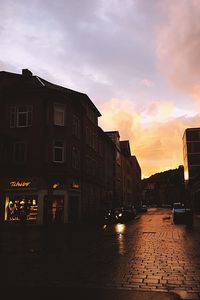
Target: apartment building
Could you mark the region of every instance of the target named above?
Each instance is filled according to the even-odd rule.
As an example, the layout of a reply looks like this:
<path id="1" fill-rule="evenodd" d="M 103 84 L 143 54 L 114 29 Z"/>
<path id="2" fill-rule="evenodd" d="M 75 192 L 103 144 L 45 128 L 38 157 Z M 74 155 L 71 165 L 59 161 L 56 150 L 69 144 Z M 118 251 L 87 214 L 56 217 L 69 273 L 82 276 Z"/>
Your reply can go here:
<path id="1" fill-rule="evenodd" d="M 20 219 L 20 214 L 26 213 L 27 220 L 39 224 L 56 222 L 60 223 L 77 222 L 89 211 L 94 211 L 101 205 L 103 194 L 99 191 L 103 188 L 96 173 L 99 155 L 97 145 L 98 129 L 98 118 L 101 114 L 87 95 L 51 83 L 31 73 L 28 69 L 23 69 L 21 75 L 2 71 L 0 75 L 0 185 L 0 215 L 1 221 L 16 221 Z"/>
<path id="2" fill-rule="evenodd" d="M 21 74 L 17 74 L 3 71 L 0 72 L 0 210 L 0 222 L 18 222 L 24 218 L 28 221 L 37 224 L 66 223 L 75 223 L 95 215 L 104 210 L 132 202 L 133 181 L 135 175 L 131 175 L 134 167 L 131 157 L 130 149 L 128 140 L 120 144 L 119 131 L 104 132 L 98 125 L 98 118 L 102 115 L 86 94 L 53 84 L 38 76 L 32 74 L 31 70 L 23 69 Z"/>
<path id="3" fill-rule="evenodd" d="M 187 128 L 184 133 L 183 138 L 183 149 L 184 171 L 184 176 L 186 183 L 187 188 L 190 192 L 190 200 L 194 210 L 200 212 L 200 128 Z"/>

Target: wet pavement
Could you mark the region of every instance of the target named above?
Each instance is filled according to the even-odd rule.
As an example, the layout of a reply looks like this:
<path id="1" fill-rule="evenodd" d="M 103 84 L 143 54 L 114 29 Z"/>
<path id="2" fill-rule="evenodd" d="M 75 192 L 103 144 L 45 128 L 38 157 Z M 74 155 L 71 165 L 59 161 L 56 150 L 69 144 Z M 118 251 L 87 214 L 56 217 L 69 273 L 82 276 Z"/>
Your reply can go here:
<path id="1" fill-rule="evenodd" d="M 200 219 L 195 217 L 193 229 L 183 224 L 172 224 L 170 209 L 152 208 L 146 213 L 142 214 L 132 221 L 126 224 L 122 224 L 103 226 L 82 226 L 48 227 L 17 226 L 1 227 L 0 242 L 1 273 L 3 277 L 1 281 L 1 286 L 49 287 L 78 287 L 120 289 L 140 291 L 167 292 L 175 292 L 184 299 L 200 299 Z"/>

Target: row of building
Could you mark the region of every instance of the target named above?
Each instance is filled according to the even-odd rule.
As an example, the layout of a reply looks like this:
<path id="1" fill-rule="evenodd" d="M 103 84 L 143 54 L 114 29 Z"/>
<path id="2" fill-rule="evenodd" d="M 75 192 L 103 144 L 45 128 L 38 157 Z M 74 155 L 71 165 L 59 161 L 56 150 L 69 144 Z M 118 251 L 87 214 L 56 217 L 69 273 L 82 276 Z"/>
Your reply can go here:
<path id="1" fill-rule="evenodd" d="M 95 216 L 104 210 L 120 206 L 130 206 L 139 204 L 141 197 L 141 169 L 135 155 L 131 155 L 129 141 L 120 141 L 119 131 L 104 132 L 98 125 L 98 119 L 101 115 L 98 109 L 86 94 L 53 84 L 33 74 L 27 69 L 23 69 L 21 75 L 3 71 L 0 72 L 0 218 L 1 222 L 15 222 L 23 218 L 37 224 L 52 223 L 72 223 Z"/>

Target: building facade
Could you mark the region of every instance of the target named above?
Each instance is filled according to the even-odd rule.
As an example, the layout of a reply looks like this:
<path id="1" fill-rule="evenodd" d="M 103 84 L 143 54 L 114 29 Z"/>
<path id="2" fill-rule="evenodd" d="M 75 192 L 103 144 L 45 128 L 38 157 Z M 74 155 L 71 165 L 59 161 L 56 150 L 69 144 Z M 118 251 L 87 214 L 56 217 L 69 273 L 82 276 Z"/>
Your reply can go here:
<path id="1" fill-rule="evenodd" d="M 184 171 L 184 176 L 186 184 L 186 192 L 187 190 L 189 197 L 190 195 L 189 200 L 194 210 L 200 212 L 200 188 L 199 190 L 200 184 L 200 128 L 187 128 L 184 133 L 183 138 L 183 149 Z"/>
<path id="2" fill-rule="evenodd" d="M 123 205 L 123 187 L 122 168 L 122 161 L 120 143 L 120 136 L 118 131 L 107 131 L 106 133 L 111 140 L 113 141 L 114 145 L 114 193 L 113 195 L 114 199 L 114 203 L 113 207 L 118 207 Z"/>
<path id="3" fill-rule="evenodd" d="M 131 175 L 132 175 L 131 168 L 132 168 L 131 161 L 131 153 L 130 148 L 129 141 L 120 141 L 121 154 L 122 172 L 122 190 L 123 194 L 122 196 L 123 200 L 122 201 L 124 206 L 131 206 L 133 203 L 133 189 L 132 187 L 133 183 Z"/>
<path id="4" fill-rule="evenodd" d="M 95 211 L 101 205 L 103 193 L 101 191 L 103 187 L 97 175 L 98 159 L 97 139 L 98 131 L 98 119 L 100 113 L 87 95 L 52 84 L 37 76 L 33 76 L 29 70 L 25 69 L 20 75 L 6 72 L 0 72 L 0 91 L 1 95 L 0 106 L 0 173 L 1 221 L 18 221 L 26 214 L 26 219 L 38 224 L 49 223 L 74 223 L 81 219 L 86 212 Z"/>
<path id="5" fill-rule="evenodd" d="M 141 174 L 141 168 L 137 159 L 136 156 L 132 155 L 131 157 L 131 161 L 132 183 L 132 187 L 133 201 L 134 205 L 139 206 L 142 204 L 142 188 L 141 183 L 142 185 Z"/>
<path id="6" fill-rule="evenodd" d="M 183 138 L 183 149 L 184 169 L 184 174 L 185 180 L 193 181 L 200 173 L 200 128 L 187 128 L 184 133 Z"/>
<path id="7" fill-rule="evenodd" d="M 125 189 L 127 202 L 130 202 L 132 190 L 131 167 L 130 152 L 126 158 L 125 149 L 121 150 L 119 131 L 105 132 L 98 126 L 98 119 L 101 115 L 97 108 L 86 94 L 71 90 L 51 83 L 33 74 L 27 69 L 23 69 L 21 74 L 16 74 L 3 71 L 0 72 L 0 203 L 0 222 L 14 222 L 25 220 L 37 224 L 68 223 L 75 223 L 87 218 L 103 210 L 123 205 Z M 130 181 L 126 188 L 123 184 L 123 166 L 128 163 L 126 182 Z M 122 150 L 124 158 L 122 162 Z"/>

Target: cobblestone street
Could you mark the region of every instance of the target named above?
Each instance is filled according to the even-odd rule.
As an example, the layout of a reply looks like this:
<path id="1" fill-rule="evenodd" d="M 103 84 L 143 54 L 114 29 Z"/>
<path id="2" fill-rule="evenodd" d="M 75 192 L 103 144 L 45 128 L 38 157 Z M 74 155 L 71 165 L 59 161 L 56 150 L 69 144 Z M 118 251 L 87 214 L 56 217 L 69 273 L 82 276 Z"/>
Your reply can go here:
<path id="1" fill-rule="evenodd" d="M 199 250 L 200 242 L 200 220 L 196 216 L 193 228 L 188 228 L 183 224 L 173 225 L 171 218 L 171 211 L 167 209 L 160 209 L 152 208 L 146 213 L 141 215 L 126 225 L 121 224 L 97 227 L 90 227 L 44 228 L 29 227 L 23 228 L 2 228 L 1 233 L 1 257 L 3 278 L 2 285 L 7 287 L 8 283 L 14 286 L 49 286 L 102 287 L 143 290 L 162 291 L 170 291 L 178 293 L 184 299 L 200 299 L 200 254 Z"/>

